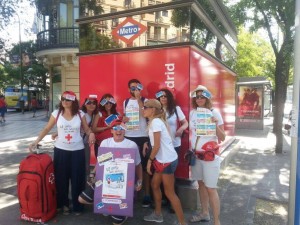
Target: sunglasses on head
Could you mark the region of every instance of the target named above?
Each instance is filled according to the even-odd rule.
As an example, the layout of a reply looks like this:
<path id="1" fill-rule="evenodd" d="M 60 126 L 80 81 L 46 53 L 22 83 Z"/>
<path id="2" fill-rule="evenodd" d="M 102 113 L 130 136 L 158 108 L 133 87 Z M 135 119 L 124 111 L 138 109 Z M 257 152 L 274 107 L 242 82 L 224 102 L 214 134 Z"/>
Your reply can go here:
<path id="1" fill-rule="evenodd" d="M 119 125 L 112 127 L 113 130 L 118 131 L 122 130 L 126 130 L 123 126 Z"/>
<path id="2" fill-rule="evenodd" d="M 65 101 L 70 102 L 73 101 L 64 97 L 61 97 L 61 101 Z"/>
<path id="3" fill-rule="evenodd" d="M 105 99 L 104 99 L 99 103 L 103 106 L 107 104 L 107 103 L 114 104 L 116 103 L 114 99 L 115 98 L 110 98 L 109 100 Z"/>
<path id="4" fill-rule="evenodd" d="M 163 91 L 158 91 L 160 92 L 156 93 L 156 98 L 158 99 L 159 98 L 163 98 L 161 97 L 167 98 L 167 97 L 164 93 Z"/>

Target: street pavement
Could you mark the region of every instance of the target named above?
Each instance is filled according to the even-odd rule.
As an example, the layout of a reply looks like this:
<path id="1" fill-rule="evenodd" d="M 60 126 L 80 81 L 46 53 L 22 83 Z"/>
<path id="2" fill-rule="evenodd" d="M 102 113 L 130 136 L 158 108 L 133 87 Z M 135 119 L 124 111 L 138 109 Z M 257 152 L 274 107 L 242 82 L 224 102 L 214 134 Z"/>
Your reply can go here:
<path id="1" fill-rule="evenodd" d="M 284 145 L 282 154 L 274 154 L 275 137 L 272 131 L 272 118 L 265 118 L 265 123 L 264 130 L 236 130 L 236 141 L 225 151 L 220 155 L 224 158 L 218 188 L 221 204 L 221 225 L 286 225 L 288 216 L 287 210 L 289 190 L 290 160 L 290 137 L 284 134 Z M 0 126 L 0 225 L 30 224 L 19 219 L 19 206 L 17 196 L 16 177 L 20 161 L 28 155 L 28 147 L 48 121 L 45 111 L 39 110 L 34 119 L 31 112 L 25 112 L 25 115 L 18 112 L 9 112 L 6 116 L 6 122 Z M 70 225 L 100 224 L 105 225 L 112 224 L 109 218 L 102 215 L 94 214 L 91 206 L 87 206 L 83 214 L 76 216 L 73 214 L 66 216 L 60 214 L 45 224 Z M 136 201 L 134 209 L 134 217 L 127 220 L 125 224 L 132 224 L 137 225 L 142 224 L 149 225 L 154 223 L 143 221 L 143 216 L 151 213 L 152 209 L 146 208 L 142 208 L 140 201 Z M 164 222 L 161 224 L 171 225 L 176 219 L 176 215 L 169 213 L 168 208 L 163 208 Z M 48 134 L 42 142 L 43 149 L 52 154 L 53 142 Z M 192 210 L 188 208 L 184 208 L 184 212 L 187 220 L 193 214 Z M 196 223 L 194 224 L 212 225 L 212 221 L 204 223 Z M 180 193 L 181 201 L 185 201 L 184 193 Z"/>

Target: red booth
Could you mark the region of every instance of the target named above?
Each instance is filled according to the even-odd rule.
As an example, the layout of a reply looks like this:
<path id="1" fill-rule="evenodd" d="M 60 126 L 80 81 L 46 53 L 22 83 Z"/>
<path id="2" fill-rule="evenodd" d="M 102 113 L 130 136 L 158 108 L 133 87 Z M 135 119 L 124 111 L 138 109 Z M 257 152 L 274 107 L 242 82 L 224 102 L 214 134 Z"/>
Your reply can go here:
<path id="1" fill-rule="evenodd" d="M 214 108 L 218 109 L 224 118 L 226 134 L 229 136 L 234 136 L 235 108 L 235 83 L 236 77 L 234 73 L 206 53 L 191 45 L 170 47 L 158 49 L 155 48 L 146 50 L 133 51 L 105 54 L 82 56 L 80 58 L 80 96 L 87 96 L 90 94 L 97 94 L 101 96 L 106 93 L 111 93 L 116 99 L 119 112 L 123 112 L 122 103 L 129 95 L 127 84 L 129 80 L 135 78 L 141 81 L 144 87 L 142 95 L 148 98 L 155 98 L 155 93 L 161 88 L 166 87 L 173 89 L 177 103 L 182 109 L 187 119 L 191 109 L 190 92 L 199 84 L 207 86 L 213 95 Z M 184 136 L 179 163 L 179 167 L 176 173 L 177 177 L 182 178 L 189 178 L 189 169 L 186 162 L 183 159 L 183 155 L 188 148 L 188 136 Z"/>

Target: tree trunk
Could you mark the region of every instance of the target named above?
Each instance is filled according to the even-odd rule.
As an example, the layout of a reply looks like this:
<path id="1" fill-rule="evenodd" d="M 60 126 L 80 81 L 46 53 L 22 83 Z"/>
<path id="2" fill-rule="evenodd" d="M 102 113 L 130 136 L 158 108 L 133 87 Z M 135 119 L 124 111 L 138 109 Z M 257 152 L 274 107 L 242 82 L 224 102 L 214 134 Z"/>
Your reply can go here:
<path id="1" fill-rule="evenodd" d="M 222 42 L 218 40 L 220 39 L 217 39 L 215 51 L 215 55 L 218 59 L 222 61 L 221 49 L 222 43 Z"/>
<path id="2" fill-rule="evenodd" d="M 276 141 L 275 152 L 278 153 L 282 153 L 283 141 L 282 124 L 284 112 L 284 106 L 286 98 L 286 94 L 288 81 L 288 76 L 289 64 L 288 59 L 284 58 L 284 53 L 283 46 L 281 50 L 278 54 L 276 58 L 275 80 L 275 98 L 274 102 L 275 106 L 274 105 L 273 132 L 274 132 L 276 137 Z"/>

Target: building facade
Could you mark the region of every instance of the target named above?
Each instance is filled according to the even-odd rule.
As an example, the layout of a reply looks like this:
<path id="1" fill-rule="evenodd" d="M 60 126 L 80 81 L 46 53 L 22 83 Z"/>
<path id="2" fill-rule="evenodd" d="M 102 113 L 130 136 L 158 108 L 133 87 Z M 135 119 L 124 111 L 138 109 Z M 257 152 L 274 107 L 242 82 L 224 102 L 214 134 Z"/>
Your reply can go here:
<path id="1" fill-rule="evenodd" d="M 229 55 L 235 55 L 234 44 L 236 40 L 236 31 L 229 18 L 223 5 L 220 0 L 217 0 L 218 4 L 214 5 L 213 1 L 203 1 L 200 6 L 199 1 L 187 0 L 181 0 L 175 1 L 169 0 L 58 0 L 45 1 L 41 0 L 37 2 L 38 14 L 38 22 L 39 32 L 37 36 L 37 42 L 38 50 L 36 54 L 37 58 L 48 68 L 50 76 L 50 92 L 51 106 L 55 107 L 59 101 L 60 93 L 66 90 L 71 90 L 78 94 L 80 99 L 79 86 L 79 80 L 78 53 L 93 53 L 103 52 L 118 48 L 132 48 L 157 45 L 162 45 L 171 43 L 194 42 L 198 43 L 200 47 L 214 55 L 221 61 L 226 61 Z M 126 26 L 130 29 L 135 29 L 135 22 L 144 27 L 145 31 L 132 41 L 126 42 L 126 39 L 119 39 L 120 32 L 127 32 L 120 27 Z M 216 18 L 218 17 L 226 31 L 226 35 L 222 34 L 211 18 Z M 191 3 L 195 9 L 192 14 L 190 9 Z M 220 48 L 221 43 L 227 48 Z M 176 2 L 176 8 L 171 7 Z"/>

